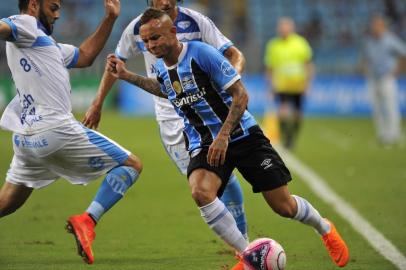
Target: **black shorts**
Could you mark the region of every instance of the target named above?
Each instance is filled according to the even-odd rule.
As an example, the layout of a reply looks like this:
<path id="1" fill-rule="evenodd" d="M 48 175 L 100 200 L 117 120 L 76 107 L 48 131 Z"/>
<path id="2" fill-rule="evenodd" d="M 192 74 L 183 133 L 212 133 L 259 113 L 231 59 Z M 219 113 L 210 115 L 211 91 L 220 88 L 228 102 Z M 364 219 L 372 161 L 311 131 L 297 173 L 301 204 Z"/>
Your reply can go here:
<path id="1" fill-rule="evenodd" d="M 217 174 L 221 180 L 222 184 L 218 192 L 219 197 L 223 194 L 225 187 L 234 168 L 237 168 L 242 175 L 251 185 L 254 193 L 271 190 L 287 184 L 292 179 L 290 173 L 281 158 L 271 145 L 269 141 L 264 135 L 262 131 L 257 125 L 250 129 L 250 135 L 233 143 L 230 143 L 227 151 L 225 164 L 218 167 L 210 166 L 207 161 L 208 147 L 202 148 L 200 152 L 191 158 L 188 168 L 187 177 L 195 170 L 201 168 L 211 171 Z"/>
<path id="2" fill-rule="evenodd" d="M 301 111 L 303 103 L 304 95 L 303 93 L 294 93 L 290 94 L 284 93 L 275 93 L 275 96 L 278 103 L 287 103 L 292 105 L 296 110 Z"/>

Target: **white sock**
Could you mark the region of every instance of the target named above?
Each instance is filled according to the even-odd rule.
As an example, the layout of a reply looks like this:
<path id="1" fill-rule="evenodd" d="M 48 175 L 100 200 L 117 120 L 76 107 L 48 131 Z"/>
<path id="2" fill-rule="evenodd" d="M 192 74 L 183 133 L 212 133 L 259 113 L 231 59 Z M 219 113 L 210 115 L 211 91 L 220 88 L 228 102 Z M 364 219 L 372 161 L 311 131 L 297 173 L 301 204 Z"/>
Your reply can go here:
<path id="1" fill-rule="evenodd" d="M 222 202 L 217 198 L 215 200 L 207 205 L 200 207 L 199 209 L 204 220 L 216 234 L 232 247 L 239 252 L 242 252 L 248 246 L 248 242 L 241 233 L 238 228 L 236 222 L 231 214 Z"/>
<path id="2" fill-rule="evenodd" d="M 298 210 L 297 211 L 296 216 L 292 218 L 306 224 L 312 226 L 320 235 L 324 235 L 330 231 L 330 227 L 329 223 L 324 220 L 316 209 L 306 200 L 305 199 L 295 195 L 292 195 L 296 201 Z"/>

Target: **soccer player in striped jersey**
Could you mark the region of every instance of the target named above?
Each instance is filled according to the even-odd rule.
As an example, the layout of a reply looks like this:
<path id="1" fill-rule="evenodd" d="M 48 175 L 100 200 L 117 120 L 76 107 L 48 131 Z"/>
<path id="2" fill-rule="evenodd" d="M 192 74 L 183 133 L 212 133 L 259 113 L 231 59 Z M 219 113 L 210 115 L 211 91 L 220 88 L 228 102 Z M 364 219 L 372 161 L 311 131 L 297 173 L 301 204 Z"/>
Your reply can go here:
<path id="1" fill-rule="evenodd" d="M 11 214 L 24 204 L 34 189 L 39 189 L 51 184 L 61 177 L 73 184 L 85 185 L 101 176 L 106 175 L 93 201 L 83 214 L 69 217 L 67 221 L 67 229 L 75 236 L 79 255 L 90 265 L 94 260 L 91 244 L 95 237 L 94 227 L 105 212 L 118 202 L 137 179 L 143 167 L 140 159 L 110 139 L 84 126 L 73 117 L 70 98 L 71 88 L 69 76 L 69 68 L 83 68 L 91 65 L 107 41 L 120 10 L 120 0 L 104 0 L 106 15 L 96 31 L 78 47 L 66 44 L 58 43 L 51 37 L 55 21 L 59 18 L 62 0 L 18 0 L 20 14 L 0 20 L 0 40 L 7 40 L 6 47 L 7 60 L 17 89 L 17 94 L 4 111 L 0 124 L 1 128 L 13 132 L 13 141 L 14 155 L 4 183 L 0 191 L 0 218 Z"/>
<path id="2" fill-rule="evenodd" d="M 171 17 L 177 30 L 177 36 L 179 40 L 187 41 L 196 40 L 204 42 L 212 46 L 227 57 L 240 75 L 243 70 L 245 60 L 242 54 L 233 44 L 230 40 L 223 35 L 209 18 L 195 11 L 176 5 L 181 1 L 171 0 L 150 0 L 148 4 L 163 11 Z M 177 114 L 168 100 L 154 96 L 156 118 L 158 123 L 162 141 L 167 153 L 175 163 L 182 174 L 186 175 L 188 166 L 190 159 L 188 152 L 185 146 L 185 140 L 183 134 L 183 119 Z M 124 61 L 140 53 L 144 55 L 147 77 L 156 78 L 156 69 L 155 64 L 157 60 L 145 47 L 140 37 L 139 31 L 141 14 L 131 22 L 124 31 L 118 44 L 115 53 L 118 57 Z M 243 194 L 239 183 L 235 175 L 232 174 L 221 199 L 230 211 L 235 219 L 241 232 L 248 240 L 247 229 L 247 224 L 243 206 Z M 99 87 L 99 90 L 96 98 L 86 114 L 83 123 L 88 127 L 93 128 L 97 128 L 100 120 L 103 101 L 117 79 L 105 72 Z"/>
<path id="3" fill-rule="evenodd" d="M 239 230 L 236 223 L 227 208 L 218 198 L 222 193 L 233 170 L 237 168 L 252 187 L 253 192 L 262 194 L 269 206 L 281 216 L 299 221 L 312 227 L 319 233 L 333 261 L 340 267 L 345 266 L 349 259 L 348 248 L 331 221 L 322 218 L 318 211 L 306 200 L 299 196 L 290 194 L 287 184 L 291 179 L 290 173 L 281 158 L 264 135 L 253 116 L 247 111 L 248 95 L 238 73 L 225 57 L 211 46 L 200 42 L 179 42 L 176 37 L 176 28 L 168 15 L 160 10 L 151 8 L 144 12 L 140 24 L 140 35 L 147 50 L 160 59 L 156 63 L 157 79 L 143 77 L 127 70 L 123 61 L 113 54 L 108 56 L 106 69 L 111 75 L 129 82 L 156 96 L 169 99 L 178 114 L 183 118 L 189 151 L 191 156 L 187 174 L 192 194 L 204 220 L 217 235 L 239 252 L 244 251 L 248 243 Z M 244 270 L 243 258 L 232 270 Z"/>

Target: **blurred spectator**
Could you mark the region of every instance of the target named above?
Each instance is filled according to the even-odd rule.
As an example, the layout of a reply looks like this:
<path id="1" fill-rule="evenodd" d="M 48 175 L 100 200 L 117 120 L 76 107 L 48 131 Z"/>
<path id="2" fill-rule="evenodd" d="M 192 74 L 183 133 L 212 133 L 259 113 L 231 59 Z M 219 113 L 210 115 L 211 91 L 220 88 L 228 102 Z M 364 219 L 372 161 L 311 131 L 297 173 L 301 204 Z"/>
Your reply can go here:
<path id="1" fill-rule="evenodd" d="M 274 93 L 279 106 L 278 111 L 278 121 L 279 119 L 282 141 L 283 145 L 290 150 L 293 147 L 301 125 L 302 117 L 302 109 L 303 97 L 306 90 L 313 75 L 312 52 L 311 48 L 306 40 L 301 36 L 295 33 L 295 25 L 292 19 L 285 17 L 279 19 L 277 26 L 278 37 L 270 40 L 267 44 L 264 59 L 268 75 L 272 85 L 272 89 Z"/>
<path id="2" fill-rule="evenodd" d="M 398 71 L 398 61 L 400 56 L 406 57 L 406 44 L 387 29 L 387 25 L 385 20 L 381 15 L 377 15 L 372 18 L 370 25 L 370 34 L 366 40 L 363 52 L 364 71 L 367 79 L 367 85 L 371 96 L 373 107 L 373 113 L 376 130 L 378 138 L 383 144 L 392 144 L 397 142 L 401 136 L 401 116 L 398 97 L 398 90 L 396 78 Z"/>
<path id="3" fill-rule="evenodd" d="M 309 42 L 312 46 L 316 46 L 318 45 L 323 34 L 323 27 L 321 15 L 317 11 L 313 11 L 310 16 L 309 22 L 305 23 L 303 31 L 303 35 Z"/>

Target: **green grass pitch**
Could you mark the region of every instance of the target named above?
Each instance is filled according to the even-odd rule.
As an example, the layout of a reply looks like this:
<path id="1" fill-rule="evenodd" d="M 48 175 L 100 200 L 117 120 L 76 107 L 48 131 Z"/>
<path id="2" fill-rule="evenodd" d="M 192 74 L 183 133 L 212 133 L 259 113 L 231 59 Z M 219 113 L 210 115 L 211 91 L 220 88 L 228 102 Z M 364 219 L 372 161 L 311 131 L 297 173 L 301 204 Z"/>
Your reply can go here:
<path id="1" fill-rule="evenodd" d="M 145 270 L 215 270 L 235 263 L 231 249 L 221 242 L 203 222 L 191 197 L 185 177 L 180 174 L 167 156 L 160 142 L 157 126 L 153 118 L 126 118 L 113 113 L 104 113 L 100 131 L 141 157 L 144 164 L 144 170 L 139 180 L 116 206 L 104 216 L 96 229 L 96 239 L 94 243 L 95 263 L 91 266 L 84 264 L 76 253 L 76 247 L 72 236 L 64 231 L 65 221 L 68 216 L 84 211 L 92 199 L 100 183 L 100 179 L 87 186 L 72 186 L 62 179 L 46 188 L 34 192 L 25 205 L 15 213 L 0 220 L 0 269 L 30 269 L 46 270 L 50 269 Z M 335 191 L 355 208 L 402 252 L 406 254 L 406 148 L 400 145 L 385 149 L 375 142 L 371 119 L 347 119 L 329 118 L 325 119 L 306 119 L 295 155 L 322 176 Z M 268 208 L 260 195 L 251 193 L 250 187 L 242 180 L 251 239 L 267 236 L 275 239 L 281 243 L 287 254 L 287 269 L 299 269 L 324 270 L 337 269 L 330 260 L 318 236 L 312 229 L 297 222 L 284 219 L 276 215 Z M 351 260 L 346 270 L 395 270 L 394 266 L 375 251 L 369 245 L 350 225 L 314 195 L 298 176 L 294 175 L 294 179 L 289 186 L 292 193 L 305 197 L 324 215 L 334 221 L 350 248 Z M 0 170 L 3 180 L 12 157 L 11 134 L 0 131 Z"/>

